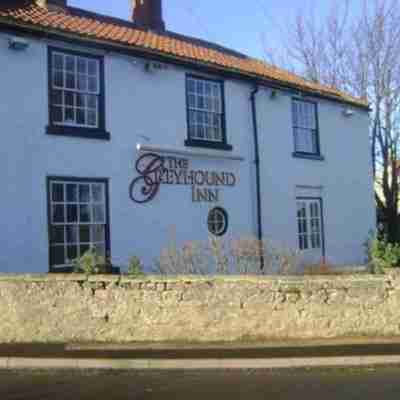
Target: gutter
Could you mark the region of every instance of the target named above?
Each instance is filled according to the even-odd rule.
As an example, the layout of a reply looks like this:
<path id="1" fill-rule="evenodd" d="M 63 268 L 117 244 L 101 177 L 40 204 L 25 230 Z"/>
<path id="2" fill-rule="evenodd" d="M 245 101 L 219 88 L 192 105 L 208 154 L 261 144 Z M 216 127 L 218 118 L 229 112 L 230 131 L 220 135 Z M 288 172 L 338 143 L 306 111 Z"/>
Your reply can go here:
<path id="1" fill-rule="evenodd" d="M 256 197 L 257 219 L 257 237 L 260 242 L 260 247 L 263 239 L 262 213 L 261 194 L 261 183 L 260 162 L 259 141 L 257 113 L 256 100 L 256 95 L 259 91 L 259 87 L 257 84 L 253 90 L 252 90 L 250 98 L 252 111 L 253 131 L 254 144 L 255 160 L 254 160 L 256 172 Z M 264 271 L 265 262 L 263 252 L 261 252 L 260 263 L 260 269 Z"/>

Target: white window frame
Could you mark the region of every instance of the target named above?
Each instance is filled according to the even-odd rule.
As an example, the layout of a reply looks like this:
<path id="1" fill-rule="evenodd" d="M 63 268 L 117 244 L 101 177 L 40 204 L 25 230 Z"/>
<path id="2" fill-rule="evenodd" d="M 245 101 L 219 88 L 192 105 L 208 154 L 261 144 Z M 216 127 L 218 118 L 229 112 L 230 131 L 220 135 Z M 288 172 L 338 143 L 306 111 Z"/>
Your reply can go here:
<path id="1" fill-rule="evenodd" d="M 321 198 L 303 197 L 298 197 L 296 200 L 297 228 L 298 246 L 300 251 L 317 250 L 321 250 L 324 254 L 324 232 L 323 209 L 322 200 Z"/>
<path id="2" fill-rule="evenodd" d="M 305 154 L 319 156 L 320 152 L 319 126 L 318 115 L 318 106 L 316 102 L 296 98 L 292 98 L 292 120 L 293 124 L 294 146 L 296 154 Z M 304 135 L 301 139 L 300 135 Z"/>

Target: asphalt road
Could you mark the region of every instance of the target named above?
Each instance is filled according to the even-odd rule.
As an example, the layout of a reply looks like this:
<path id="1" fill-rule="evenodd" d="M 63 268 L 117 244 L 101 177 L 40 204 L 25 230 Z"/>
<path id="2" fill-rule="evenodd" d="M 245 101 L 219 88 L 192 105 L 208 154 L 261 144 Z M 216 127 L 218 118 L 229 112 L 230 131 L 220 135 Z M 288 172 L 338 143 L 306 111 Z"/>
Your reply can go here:
<path id="1" fill-rule="evenodd" d="M 256 400 L 260 399 L 334 400 L 374 400 L 378 399 L 393 400 L 400 398 L 400 368 L 371 368 L 370 369 L 322 370 L 270 371 L 166 372 L 53 372 L 25 372 L 21 371 L 11 372 L 0 371 L 0 400 L 28 400 L 32 399 L 43 400 L 91 400 L 150 399 L 177 400 L 181 399 L 200 400 L 233 400 L 237 399 Z"/>

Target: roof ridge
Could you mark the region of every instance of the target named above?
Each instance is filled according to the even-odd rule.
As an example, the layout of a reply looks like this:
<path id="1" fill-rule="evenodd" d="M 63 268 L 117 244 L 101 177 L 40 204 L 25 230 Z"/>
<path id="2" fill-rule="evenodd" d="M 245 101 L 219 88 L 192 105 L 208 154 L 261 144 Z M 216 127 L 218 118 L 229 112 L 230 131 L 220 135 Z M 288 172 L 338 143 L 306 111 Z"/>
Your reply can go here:
<path id="1" fill-rule="evenodd" d="M 146 32 L 150 32 L 162 36 L 167 36 L 176 39 L 188 42 L 188 41 L 195 45 L 204 46 L 216 51 L 221 51 L 236 57 L 247 59 L 251 57 L 234 49 L 222 45 L 218 43 L 208 41 L 204 39 L 194 37 L 169 30 L 159 30 L 147 29 L 131 21 L 121 18 L 107 15 L 93 11 L 75 7 L 69 6 L 65 9 L 72 12 L 72 14 L 79 17 L 90 18 L 97 20 L 103 20 L 106 22 L 115 23 L 116 25 L 134 29 Z"/>

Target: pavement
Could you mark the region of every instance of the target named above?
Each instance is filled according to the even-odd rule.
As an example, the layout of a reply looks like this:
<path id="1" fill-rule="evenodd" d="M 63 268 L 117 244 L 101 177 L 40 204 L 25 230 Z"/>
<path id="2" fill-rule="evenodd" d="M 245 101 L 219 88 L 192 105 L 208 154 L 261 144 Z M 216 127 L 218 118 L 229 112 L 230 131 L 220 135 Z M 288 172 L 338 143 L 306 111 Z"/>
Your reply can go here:
<path id="1" fill-rule="evenodd" d="M 399 368 L 380 368 L 312 370 L 288 370 L 202 371 L 24 371 L 0 371 L 0 400 L 68 400 L 72 399 L 87 400 L 121 400 L 125 399 L 146 400 L 178 400 L 182 399 L 201 400 L 205 398 L 211 400 L 263 400 L 267 399 L 296 400 L 374 400 L 378 399 L 398 400 L 400 391 Z"/>
<path id="2" fill-rule="evenodd" d="M 375 365 L 400 365 L 400 338 L 350 338 L 344 339 L 297 341 L 276 341 L 265 343 L 204 343 L 200 344 L 178 343 L 88 344 L 0 344 L 0 369 L 36 369 L 40 368 L 73 369 L 157 370 L 176 370 L 261 369 L 336 367 L 344 366 L 351 367 Z"/>

